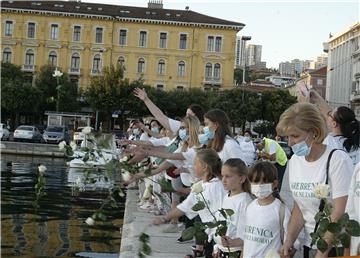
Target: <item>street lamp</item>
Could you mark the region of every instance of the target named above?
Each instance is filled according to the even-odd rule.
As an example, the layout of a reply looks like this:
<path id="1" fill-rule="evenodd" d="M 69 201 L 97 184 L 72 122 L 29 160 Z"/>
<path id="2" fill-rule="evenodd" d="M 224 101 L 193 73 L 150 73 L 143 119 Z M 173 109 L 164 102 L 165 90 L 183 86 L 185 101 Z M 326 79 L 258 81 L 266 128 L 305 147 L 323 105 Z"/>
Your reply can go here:
<path id="1" fill-rule="evenodd" d="M 61 85 L 59 85 L 59 81 L 60 77 L 64 74 L 56 68 L 53 74 L 53 77 L 56 77 L 57 82 L 57 86 L 56 88 L 57 92 L 57 96 L 56 111 L 57 113 L 59 110 L 59 96 Z"/>
<path id="2" fill-rule="evenodd" d="M 243 76 L 242 84 L 245 85 L 246 83 L 245 79 L 246 63 L 246 41 L 251 40 L 251 36 L 242 36 L 241 39 L 244 43 L 242 44 L 244 48 L 243 53 L 244 57 L 244 61 Z"/>

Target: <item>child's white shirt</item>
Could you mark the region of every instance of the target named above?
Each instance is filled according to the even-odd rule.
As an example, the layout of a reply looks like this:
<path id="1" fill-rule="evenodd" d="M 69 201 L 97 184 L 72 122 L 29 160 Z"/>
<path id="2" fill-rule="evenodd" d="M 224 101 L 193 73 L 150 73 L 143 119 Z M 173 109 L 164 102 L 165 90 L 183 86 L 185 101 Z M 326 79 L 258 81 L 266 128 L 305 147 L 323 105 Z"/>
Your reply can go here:
<path id="1" fill-rule="evenodd" d="M 258 199 L 256 199 L 250 203 L 246 210 L 245 229 L 238 229 L 237 237 L 238 237 L 244 240 L 243 255 L 244 258 L 252 258 L 265 257 L 269 251 L 279 250 L 282 244 L 281 239 L 280 226 L 282 226 L 284 230 L 284 236 L 286 236 L 287 228 L 290 217 L 290 210 L 285 206 L 285 211 L 283 225 L 280 225 L 280 210 L 281 202 L 279 199 L 275 199 L 270 205 L 259 205 Z"/>
<path id="2" fill-rule="evenodd" d="M 203 190 L 202 194 L 207 202 L 210 209 L 214 215 L 222 206 L 222 202 L 224 197 L 227 193 L 225 190 L 221 180 L 217 178 L 214 178 L 207 182 L 201 181 L 202 183 Z M 198 215 L 200 216 L 202 222 L 211 222 L 215 220 L 210 213 L 207 208 L 205 208 L 199 211 L 192 211 L 192 207 L 200 201 L 204 201 L 200 194 L 198 194 L 191 192 L 184 201 L 176 207 L 183 212 L 189 219 L 192 219 Z"/>
<path id="3" fill-rule="evenodd" d="M 243 192 L 229 197 L 229 194 L 225 195 L 222 206 L 223 209 L 230 209 L 234 211 L 234 213 L 228 220 L 226 236 L 227 236 L 233 239 L 237 237 L 237 228 L 241 228 L 243 231 L 245 227 L 245 223 L 246 209 L 253 199 L 250 194 L 246 192 Z M 228 248 L 223 246 L 221 242 L 221 236 L 214 236 L 214 240 L 216 243 L 214 250 L 218 248 L 219 249 L 225 252 L 229 252 Z M 240 247 L 230 247 L 230 252 L 238 251 L 243 249 Z M 218 212 L 217 216 L 219 220 L 224 220 L 224 217 Z"/>

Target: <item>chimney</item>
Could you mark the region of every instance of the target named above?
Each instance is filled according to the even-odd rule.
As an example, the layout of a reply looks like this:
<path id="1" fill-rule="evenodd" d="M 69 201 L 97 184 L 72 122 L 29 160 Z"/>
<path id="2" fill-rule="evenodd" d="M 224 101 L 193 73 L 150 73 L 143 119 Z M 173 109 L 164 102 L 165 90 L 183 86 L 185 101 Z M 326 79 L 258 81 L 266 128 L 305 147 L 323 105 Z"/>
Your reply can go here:
<path id="1" fill-rule="evenodd" d="M 162 0 L 149 0 L 148 4 L 148 8 L 159 9 L 163 9 L 163 4 Z"/>

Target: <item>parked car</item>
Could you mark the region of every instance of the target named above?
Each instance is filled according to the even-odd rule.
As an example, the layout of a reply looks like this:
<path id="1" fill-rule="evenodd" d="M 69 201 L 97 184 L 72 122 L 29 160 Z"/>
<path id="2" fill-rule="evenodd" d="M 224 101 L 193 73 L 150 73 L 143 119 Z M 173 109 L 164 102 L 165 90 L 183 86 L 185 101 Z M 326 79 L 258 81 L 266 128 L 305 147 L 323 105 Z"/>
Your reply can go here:
<path id="1" fill-rule="evenodd" d="M 77 130 L 76 129 L 73 136 L 73 140 L 77 143 L 78 143 L 84 140 L 84 133 L 83 135 L 82 130 L 86 127 L 78 127 Z M 93 130 L 95 129 L 91 128 L 92 132 L 93 132 Z"/>
<path id="2" fill-rule="evenodd" d="M 39 142 L 39 143 L 43 141 L 42 135 L 41 134 L 39 130 L 34 126 L 26 125 L 22 125 L 18 127 L 17 127 L 15 131 L 14 132 L 14 141 L 24 141 Z"/>
<path id="3" fill-rule="evenodd" d="M 289 159 L 292 155 L 293 154 L 291 148 L 289 147 L 287 142 L 283 141 L 278 141 L 279 145 L 282 147 L 286 154 Z"/>
<path id="4" fill-rule="evenodd" d="M 49 125 L 44 131 L 43 136 L 44 142 L 47 143 L 53 143 L 57 144 L 61 142 L 61 141 L 65 141 L 68 144 L 70 141 L 70 135 L 67 127 L 63 126 L 61 126 Z"/>
<path id="5" fill-rule="evenodd" d="M 0 123 L 0 138 L 2 141 L 9 140 L 10 138 L 10 132 L 6 125 L 2 123 Z"/>

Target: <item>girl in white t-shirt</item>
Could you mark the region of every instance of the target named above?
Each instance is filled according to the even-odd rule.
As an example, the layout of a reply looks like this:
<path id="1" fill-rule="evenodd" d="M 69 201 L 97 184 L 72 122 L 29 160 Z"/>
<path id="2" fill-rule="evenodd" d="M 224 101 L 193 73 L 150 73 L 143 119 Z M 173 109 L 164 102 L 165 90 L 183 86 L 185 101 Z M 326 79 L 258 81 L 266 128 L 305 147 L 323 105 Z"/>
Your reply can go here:
<path id="1" fill-rule="evenodd" d="M 219 155 L 220 159 L 224 162 L 231 158 L 238 158 L 246 162 L 242 151 L 238 142 L 233 138 L 229 125 L 229 119 L 226 113 L 219 109 L 213 109 L 204 114 L 204 120 L 205 126 L 203 129 L 203 134 L 199 135 L 199 140 L 200 144 L 206 145 L 207 147 L 215 150 Z"/>
<path id="2" fill-rule="evenodd" d="M 264 257 L 271 253 L 276 253 L 279 251 L 282 244 L 290 216 L 290 211 L 282 202 L 277 191 L 278 185 L 277 169 L 274 165 L 267 161 L 263 161 L 254 164 L 250 169 L 249 174 L 249 179 L 251 183 L 251 192 L 257 198 L 248 205 L 246 210 L 245 227 L 238 227 L 238 236 L 244 241 L 243 252 L 243 258 L 253 258 Z"/>
<path id="3" fill-rule="evenodd" d="M 201 184 L 203 190 L 202 194 L 208 203 L 209 208 L 214 215 L 222 206 L 223 199 L 226 194 L 224 187 L 220 179 L 221 167 L 221 160 L 215 151 L 210 149 L 202 149 L 197 152 L 194 164 L 194 169 L 197 177 L 202 180 L 195 184 Z M 182 203 L 181 203 L 169 213 L 165 216 L 161 218 L 157 218 L 153 220 L 153 224 L 157 225 L 165 223 L 175 218 L 178 218 L 185 215 L 190 219 L 194 219 L 198 214 L 202 222 L 213 222 L 214 219 L 208 209 L 204 209 L 197 211 L 192 210 L 192 208 L 198 201 L 198 194 L 192 191 Z M 212 254 L 212 245 L 208 242 L 201 242 L 196 240 L 196 246 L 192 255 L 188 255 L 188 257 L 203 257 L 204 254 L 207 257 Z"/>
<path id="4" fill-rule="evenodd" d="M 223 198 L 222 209 L 230 209 L 235 212 L 228 220 L 228 226 L 226 234 L 224 237 L 214 236 L 215 244 L 213 256 L 215 258 L 229 258 L 231 251 L 231 257 L 240 257 L 242 248 L 242 243 L 240 239 L 238 239 L 238 245 L 229 246 L 229 242 L 236 243 L 237 229 L 243 230 L 245 226 L 245 212 L 248 205 L 253 199 L 250 193 L 250 183 L 248 177 L 248 170 L 246 165 L 241 159 L 228 159 L 223 166 L 221 171 L 222 181 L 226 190 L 230 192 Z M 217 213 L 219 220 L 224 220 L 224 217 L 219 213 Z"/>

